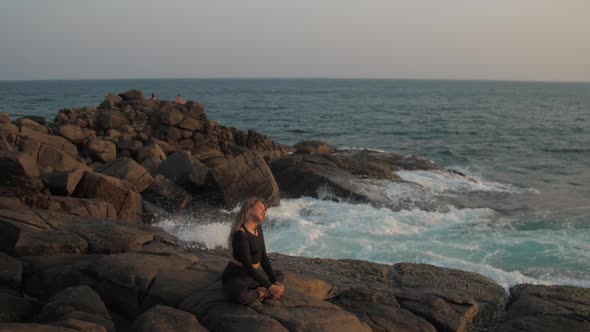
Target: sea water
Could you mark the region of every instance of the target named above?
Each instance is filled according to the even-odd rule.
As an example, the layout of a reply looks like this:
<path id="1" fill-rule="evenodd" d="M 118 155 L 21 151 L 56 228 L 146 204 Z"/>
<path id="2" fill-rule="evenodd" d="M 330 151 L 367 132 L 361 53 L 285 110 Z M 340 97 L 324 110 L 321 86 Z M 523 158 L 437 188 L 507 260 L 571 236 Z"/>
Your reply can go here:
<path id="1" fill-rule="evenodd" d="M 173 99 L 177 94 L 206 103 L 208 116 L 224 125 L 256 130 L 283 144 L 293 144 L 301 140 L 320 139 L 341 148 L 367 148 L 423 156 L 447 168 L 464 172 L 467 178 L 438 171 L 400 171 L 398 175 L 421 186 L 407 186 L 385 181 L 366 181 L 366 190 L 388 204 L 378 207 L 367 204 L 355 204 L 335 197 L 328 191 L 319 193 L 320 198 L 283 199 L 280 206 L 269 210 L 265 235 L 269 250 L 288 254 L 318 257 L 363 259 L 382 263 L 421 262 L 482 273 L 506 287 L 517 283 L 568 284 L 590 287 L 590 84 L 578 83 L 380 80 L 214 79 L 216 80 L 111 80 L 0 82 L 0 111 L 10 112 L 13 116 L 40 115 L 53 118 L 59 109 L 83 105 L 97 106 L 107 92 L 120 92 L 133 88 L 157 93 L 161 99 Z M 224 246 L 230 226 L 225 222 L 204 217 L 199 219 L 161 220 L 160 226 L 183 239 L 199 241 L 210 247 Z"/>

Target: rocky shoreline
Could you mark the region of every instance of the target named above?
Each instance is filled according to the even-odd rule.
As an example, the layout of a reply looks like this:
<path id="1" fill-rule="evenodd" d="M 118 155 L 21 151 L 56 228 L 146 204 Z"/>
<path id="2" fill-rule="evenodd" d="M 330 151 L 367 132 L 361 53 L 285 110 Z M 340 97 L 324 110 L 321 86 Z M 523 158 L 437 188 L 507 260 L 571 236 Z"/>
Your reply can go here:
<path id="1" fill-rule="evenodd" d="M 269 300 L 249 306 L 234 305 L 223 298 L 219 278 L 228 258 L 224 249 L 206 250 L 183 242 L 151 224 L 163 214 L 188 213 L 196 216 L 236 204 L 251 194 L 265 198 L 272 206 L 280 205 L 280 197 L 333 197 L 397 209 L 404 209 L 404 202 L 393 204 L 381 201 L 366 188 L 381 180 L 394 181 L 420 189 L 418 184 L 405 182 L 394 173 L 400 169 L 446 170 L 422 158 L 364 150 L 338 151 L 323 142 L 303 142 L 292 147 L 280 145 L 260 133 L 225 127 L 207 118 L 204 105 L 190 101 L 184 105 L 146 99 L 141 91 L 131 90 L 118 95 L 108 95 L 97 108 L 62 109 L 52 123 L 38 117 L 25 117 L 12 121 L 9 114 L 0 114 L 0 331 L 428 331 L 590 331 L 590 289 L 568 286 L 516 285 L 508 292 L 495 282 L 479 274 L 423 264 L 402 263 L 386 265 L 362 261 L 309 258 L 270 254 L 273 265 L 287 273 L 287 292 L 281 301 Z"/>

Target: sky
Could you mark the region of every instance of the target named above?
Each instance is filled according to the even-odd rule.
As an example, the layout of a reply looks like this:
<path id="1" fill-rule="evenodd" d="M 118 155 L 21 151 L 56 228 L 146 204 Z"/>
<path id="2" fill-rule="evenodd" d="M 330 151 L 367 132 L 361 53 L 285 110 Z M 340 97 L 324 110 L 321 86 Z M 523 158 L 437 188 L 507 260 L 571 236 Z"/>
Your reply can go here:
<path id="1" fill-rule="evenodd" d="M 554 81 L 590 81 L 590 0 L 367 0 L 130 0 L 0 0 L 0 80 L 62 79 L 175 78 L 274 78 L 380 78 Z"/>

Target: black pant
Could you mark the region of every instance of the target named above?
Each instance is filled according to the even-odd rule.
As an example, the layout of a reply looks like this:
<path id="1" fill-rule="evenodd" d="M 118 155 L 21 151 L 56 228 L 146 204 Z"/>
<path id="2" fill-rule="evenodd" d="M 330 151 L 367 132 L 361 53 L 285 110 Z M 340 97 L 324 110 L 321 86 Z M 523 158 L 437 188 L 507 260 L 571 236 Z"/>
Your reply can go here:
<path id="1" fill-rule="evenodd" d="M 225 296 L 232 301 L 246 305 L 256 301 L 260 296 L 256 288 L 265 286 L 258 283 L 255 279 L 248 275 L 245 269 L 229 262 L 223 273 L 221 279 Z M 278 270 L 272 270 L 275 277 L 278 282 L 284 282 L 285 277 L 282 271 Z M 262 269 L 259 271 L 266 275 Z"/>

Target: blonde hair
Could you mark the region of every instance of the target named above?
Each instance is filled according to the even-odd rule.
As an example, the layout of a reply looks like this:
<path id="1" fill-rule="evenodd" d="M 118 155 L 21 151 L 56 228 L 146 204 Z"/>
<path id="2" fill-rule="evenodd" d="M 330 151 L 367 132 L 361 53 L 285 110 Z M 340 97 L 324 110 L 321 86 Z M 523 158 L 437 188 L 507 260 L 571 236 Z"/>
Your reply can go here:
<path id="1" fill-rule="evenodd" d="M 236 216 L 233 223 L 232 223 L 230 232 L 228 238 L 227 244 L 231 254 L 233 255 L 233 239 L 235 232 L 239 231 L 240 228 L 244 225 L 246 221 L 247 213 L 254 205 L 260 202 L 264 205 L 265 209 L 267 208 L 267 204 L 263 199 L 256 197 L 251 197 L 243 202 L 241 206 L 240 210 Z"/>

